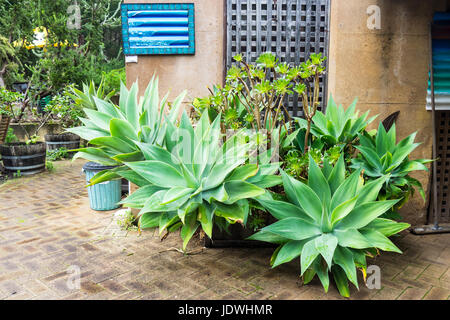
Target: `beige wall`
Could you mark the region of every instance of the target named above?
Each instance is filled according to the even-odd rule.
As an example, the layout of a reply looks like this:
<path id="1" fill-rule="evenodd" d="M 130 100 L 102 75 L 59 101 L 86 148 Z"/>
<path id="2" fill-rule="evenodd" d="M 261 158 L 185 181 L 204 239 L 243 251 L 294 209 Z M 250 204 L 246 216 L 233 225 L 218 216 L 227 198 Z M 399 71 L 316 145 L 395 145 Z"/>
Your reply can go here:
<path id="1" fill-rule="evenodd" d="M 425 110 L 428 74 L 429 44 L 428 26 L 432 18 L 433 11 L 446 11 L 446 1 L 400 0 L 331 0 L 330 52 L 329 63 L 329 91 L 338 103 L 348 106 L 354 98 L 358 97 L 358 109 L 363 110 L 371 110 L 372 115 L 379 114 L 379 121 L 399 109 L 400 113 L 397 123 L 398 138 L 403 138 L 413 132 L 418 131 L 416 140 L 424 143 L 412 153 L 412 158 L 431 158 L 432 142 L 431 114 Z M 426 205 L 417 194 L 400 212 L 409 223 L 417 224 L 426 223 Z M 368 15 L 366 11 L 369 5 L 378 5 L 381 9 L 381 30 L 368 30 L 367 25 Z M 414 174 L 423 184 L 427 191 L 429 186 L 427 173 Z M 377 120 L 373 126 L 378 125 Z"/>
<path id="2" fill-rule="evenodd" d="M 127 74 L 127 83 L 129 86 L 138 78 L 140 85 L 141 95 L 145 89 L 146 85 L 155 72 L 159 76 L 161 96 L 170 90 L 172 99 L 185 89 L 189 90 L 188 91 L 187 101 L 191 101 L 195 97 L 204 96 L 208 94 L 207 87 L 217 83 L 222 83 L 223 75 L 223 9 L 223 0 L 126 0 L 125 3 L 195 3 L 195 36 L 196 50 L 195 55 L 166 55 L 158 56 L 154 55 L 142 56 L 138 56 L 138 63 L 129 63 L 126 68 Z"/>
<path id="3" fill-rule="evenodd" d="M 428 25 L 431 20 L 433 12 L 446 10 L 446 0 L 425 1 L 421 0 L 331 0 L 330 48 L 328 74 L 328 91 L 338 103 L 348 106 L 356 96 L 359 100 L 358 108 L 363 111 L 370 109 L 372 115 L 379 114 L 379 121 L 399 109 L 400 113 L 397 123 L 398 138 L 403 138 L 417 130 L 417 140 L 424 143 L 412 154 L 412 158 L 431 158 L 432 139 L 431 122 L 431 114 L 425 110 L 428 64 Z M 139 56 L 138 64 L 127 64 L 127 81 L 129 86 L 138 77 L 141 84 L 141 93 L 145 88 L 142 84 L 147 83 L 155 71 L 159 75 L 161 95 L 170 90 L 172 98 L 184 89 L 188 89 L 189 95 L 187 101 L 197 96 L 203 96 L 208 93 L 206 87 L 222 81 L 224 65 L 223 60 L 223 23 L 224 9 L 222 0 L 151 0 L 152 3 L 195 2 L 196 52 L 195 56 Z M 426 223 L 426 205 L 417 194 L 402 210 L 402 214 L 409 223 L 417 224 Z M 367 9 L 369 5 L 378 5 L 381 9 L 381 30 L 371 30 L 367 28 Z M 414 173 L 415 177 L 420 179 L 427 191 L 429 186 L 427 173 Z M 148 0 L 125 0 L 125 3 L 148 3 Z M 377 126 L 377 120 L 373 126 Z"/>

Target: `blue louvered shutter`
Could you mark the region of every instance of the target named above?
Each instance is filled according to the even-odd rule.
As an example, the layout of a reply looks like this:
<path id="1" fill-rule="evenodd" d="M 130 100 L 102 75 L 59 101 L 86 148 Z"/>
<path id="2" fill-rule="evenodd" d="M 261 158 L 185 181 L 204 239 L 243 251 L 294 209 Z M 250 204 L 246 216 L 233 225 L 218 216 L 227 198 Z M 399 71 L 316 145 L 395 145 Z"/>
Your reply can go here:
<path id="1" fill-rule="evenodd" d="M 122 24 L 124 48 L 125 54 L 195 54 L 194 8 L 194 4 L 122 4 Z"/>

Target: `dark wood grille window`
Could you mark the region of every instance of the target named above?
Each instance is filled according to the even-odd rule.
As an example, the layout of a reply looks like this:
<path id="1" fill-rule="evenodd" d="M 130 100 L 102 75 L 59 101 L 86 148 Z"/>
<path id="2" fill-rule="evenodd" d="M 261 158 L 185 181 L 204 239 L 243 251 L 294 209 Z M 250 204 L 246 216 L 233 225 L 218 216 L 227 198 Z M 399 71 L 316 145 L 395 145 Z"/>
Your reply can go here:
<path id="1" fill-rule="evenodd" d="M 243 54 L 247 62 L 254 62 L 261 53 L 269 51 L 276 54 L 280 61 L 296 65 L 308 59 L 310 53 L 321 53 L 328 57 L 329 17 L 330 0 L 227 0 L 227 38 L 226 65 L 228 69 L 233 63 L 233 56 L 239 53 Z M 292 96 L 285 102 L 292 116 L 302 116 L 301 104 L 296 96 Z M 320 79 L 320 97 L 321 105 L 319 109 L 323 111 L 326 100 L 326 74 Z"/>

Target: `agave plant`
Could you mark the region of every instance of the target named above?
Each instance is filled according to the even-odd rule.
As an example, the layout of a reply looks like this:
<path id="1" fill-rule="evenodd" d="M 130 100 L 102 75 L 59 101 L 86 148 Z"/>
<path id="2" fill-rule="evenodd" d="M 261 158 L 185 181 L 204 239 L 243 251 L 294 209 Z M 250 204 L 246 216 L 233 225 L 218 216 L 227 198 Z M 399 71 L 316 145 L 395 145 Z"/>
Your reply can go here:
<path id="1" fill-rule="evenodd" d="M 181 227 L 181 234 L 184 250 L 196 230 L 201 226 L 205 233 L 211 237 L 213 224 L 223 225 L 227 222 L 232 223 L 240 222 L 245 224 L 249 211 L 249 204 L 247 199 L 264 194 L 264 188 L 281 183 L 281 177 L 273 175 L 278 169 L 278 163 L 261 165 L 246 163 L 248 153 L 252 147 L 252 143 L 241 141 L 239 133 L 230 137 L 223 143 L 220 127 L 220 115 L 210 124 L 207 111 L 204 111 L 194 130 L 187 113 L 183 112 L 178 128 L 169 121 L 166 133 L 166 149 L 146 143 L 139 144 L 146 161 L 130 162 L 124 164 L 147 181 L 147 185 L 140 188 L 121 203 L 133 208 L 140 208 L 139 219 L 140 228 L 159 227 L 161 233 L 166 229 L 171 231 Z"/>
<path id="2" fill-rule="evenodd" d="M 72 94 L 70 96 L 76 104 L 83 106 L 85 108 L 96 109 L 96 103 L 94 98 L 103 99 L 101 100 L 109 101 L 111 97 L 115 95 L 115 90 L 108 93 L 104 93 L 104 79 L 103 77 L 98 87 L 96 88 L 95 84 L 92 80 L 89 84 L 89 86 L 83 82 L 82 91 L 76 88 L 72 88 Z"/>
<path id="3" fill-rule="evenodd" d="M 358 136 L 377 116 L 367 119 L 369 111 L 359 117 L 359 111 L 355 111 L 357 100 L 357 98 L 345 111 L 342 105 L 337 106 L 330 94 L 330 96 L 325 113 L 317 112 L 312 119 L 311 132 L 313 135 L 328 147 L 332 147 L 336 145 L 346 145 L 352 143 Z M 306 128 L 308 124 L 306 120 L 301 118 L 295 118 L 301 128 Z"/>
<path id="4" fill-rule="evenodd" d="M 145 159 L 140 147 L 141 143 L 160 146 L 164 145 L 164 139 L 168 122 L 176 122 L 186 91 L 177 97 L 172 104 L 169 113 L 165 116 L 168 93 L 160 102 L 158 94 L 158 78 L 153 78 L 150 82 L 143 97 L 138 102 L 138 86 L 136 81 L 129 91 L 122 82 L 121 87 L 119 106 L 93 96 L 96 109 L 83 108 L 88 118 L 80 118 L 84 125 L 67 130 L 78 135 L 89 142 L 92 147 L 78 149 L 74 159 L 80 157 L 106 165 L 121 166 L 125 162 L 140 161 Z M 129 173 L 129 169 L 125 167 L 121 167 L 100 172 L 92 178 L 91 183 L 97 183 L 117 178 L 124 172 Z M 136 175 L 133 180 L 139 179 Z"/>
<path id="5" fill-rule="evenodd" d="M 317 275 L 327 293 L 329 286 L 329 271 L 333 276 L 341 296 L 349 297 L 349 279 L 358 289 L 357 268 L 361 269 L 364 275 L 366 271 L 366 256 L 379 249 L 387 251 L 402 252 L 387 238 L 409 227 L 409 224 L 401 223 L 378 217 L 397 203 L 398 200 L 377 201 L 377 196 L 387 177 L 382 177 L 365 184 L 359 169 L 346 178 L 346 168 L 342 155 L 334 167 L 325 163 L 322 170 L 311 157 L 309 161 L 308 181 L 301 182 L 282 172 L 282 179 L 287 201 L 279 201 L 262 196 L 258 200 L 278 221 L 262 229 L 249 238 L 279 244 L 271 259 L 272 268 L 300 257 L 301 273 L 306 284 Z"/>
<path id="6" fill-rule="evenodd" d="M 432 161 L 427 159 L 409 160 L 410 153 L 418 147 L 421 143 L 414 143 L 416 132 L 410 135 L 396 144 L 396 132 L 395 123 L 387 133 L 381 122 L 380 124 L 377 133 L 374 137 L 367 134 L 360 135 L 360 146 L 356 146 L 360 153 L 357 158 L 352 159 L 352 168 L 363 169 L 366 176 L 370 179 L 376 179 L 380 177 L 386 177 L 386 181 L 381 196 L 388 199 L 398 199 L 402 198 L 402 202 L 396 206 L 399 207 L 408 200 L 410 196 L 414 193 L 415 186 L 425 201 L 425 195 L 421 183 L 416 179 L 409 176 L 409 173 L 416 170 L 428 170 L 425 164 Z"/>

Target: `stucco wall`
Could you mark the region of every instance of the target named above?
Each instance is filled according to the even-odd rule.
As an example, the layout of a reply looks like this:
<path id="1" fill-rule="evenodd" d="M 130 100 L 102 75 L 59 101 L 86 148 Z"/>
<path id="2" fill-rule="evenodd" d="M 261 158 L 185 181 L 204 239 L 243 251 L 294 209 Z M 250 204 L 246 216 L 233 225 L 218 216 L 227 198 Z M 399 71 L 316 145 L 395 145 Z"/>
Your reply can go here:
<path id="1" fill-rule="evenodd" d="M 382 120 L 392 113 L 399 110 L 400 114 L 397 123 L 398 138 L 402 139 L 414 131 L 418 131 L 416 141 L 424 143 L 412 153 L 411 158 L 432 158 L 432 132 L 431 113 L 425 110 L 428 74 L 429 48 L 429 25 L 434 11 L 446 11 L 446 1 L 400 0 L 332 0 L 330 34 L 329 81 L 328 91 L 338 103 L 347 106 L 358 96 L 358 108 L 363 111 L 370 110 L 372 115 L 379 114 L 378 120 Z M 400 212 L 409 223 L 417 224 L 426 223 L 426 206 L 418 194 Z M 367 26 L 367 8 L 371 5 L 378 5 L 381 10 L 381 29 L 369 30 Z M 426 192 L 430 186 L 428 173 L 413 174 L 423 183 Z"/>
<path id="2" fill-rule="evenodd" d="M 332 94 L 337 102 L 347 106 L 358 96 L 358 109 L 362 111 L 370 110 L 372 115 L 379 114 L 379 121 L 399 109 L 400 113 L 397 123 L 398 138 L 401 139 L 417 130 L 417 141 L 424 143 L 411 154 L 411 158 L 431 158 L 432 139 L 431 114 L 425 110 L 428 64 L 428 26 L 434 11 L 445 11 L 447 7 L 446 0 L 423 1 L 419 0 L 331 0 L 329 67 L 328 72 L 328 94 Z M 206 87 L 222 81 L 224 67 L 223 58 L 223 23 L 224 9 L 222 0 L 151 0 L 152 3 L 195 2 L 196 52 L 195 56 L 139 56 L 137 64 L 127 64 L 127 78 L 128 86 L 139 77 L 141 93 L 155 71 L 160 77 L 160 93 L 164 94 L 170 89 L 172 98 L 185 89 L 189 91 L 188 101 L 197 96 L 203 96 L 208 93 Z M 402 214 L 407 221 L 413 224 L 421 224 L 426 222 L 426 205 L 418 194 L 402 209 Z M 378 5 L 381 10 L 381 30 L 368 30 L 367 25 L 368 15 L 366 11 L 370 5 Z M 422 172 L 413 175 L 423 183 L 426 192 L 429 187 L 429 173 Z M 149 0 L 125 0 L 125 3 L 147 3 Z M 379 122 L 375 121 L 372 127 L 376 127 Z"/>
<path id="3" fill-rule="evenodd" d="M 138 56 L 138 63 L 129 63 L 126 68 L 127 76 L 127 84 L 130 86 L 137 78 L 140 84 L 141 95 L 144 91 L 146 85 L 155 72 L 159 76 L 160 92 L 161 96 L 170 90 L 171 94 L 169 99 L 177 96 L 182 90 L 187 89 L 188 91 L 187 101 L 192 101 L 192 98 L 208 95 L 207 87 L 217 83 L 222 83 L 223 75 L 223 9 L 223 0 L 126 0 L 123 3 L 195 3 L 195 33 L 196 51 L 195 55 L 166 55 L 158 56 L 154 55 L 144 56 Z"/>

